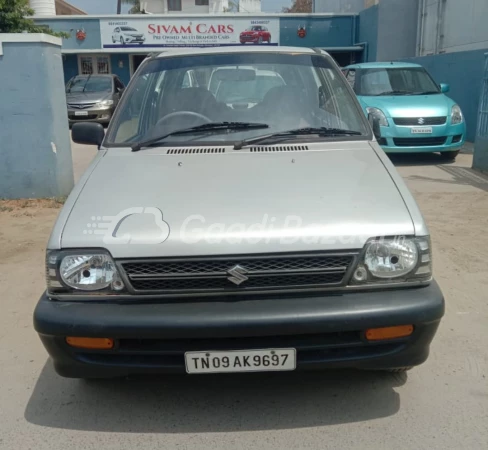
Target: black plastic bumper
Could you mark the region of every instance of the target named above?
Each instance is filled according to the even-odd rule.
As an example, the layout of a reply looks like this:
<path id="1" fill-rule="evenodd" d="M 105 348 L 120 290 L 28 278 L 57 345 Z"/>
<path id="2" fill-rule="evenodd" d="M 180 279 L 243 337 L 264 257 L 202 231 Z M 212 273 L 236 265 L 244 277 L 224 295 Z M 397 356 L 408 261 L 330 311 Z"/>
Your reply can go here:
<path id="1" fill-rule="evenodd" d="M 438 285 L 434 282 L 426 287 L 368 292 L 351 292 L 340 294 L 303 297 L 235 299 L 229 301 L 204 299 L 162 303 L 141 303 L 147 300 L 141 297 L 130 303 L 65 302 L 50 300 L 43 294 L 34 313 L 34 325 L 51 357 L 59 374 L 71 377 L 90 377 L 119 376 L 138 373 L 184 372 L 184 352 L 195 350 L 228 350 L 291 347 L 297 348 L 297 369 L 345 368 L 382 369 L 418 365 L 425 361 L 429 352 L 429 347 L 444 311 L 444 300 Z M 413 323 L 415 332 L 407 338 L 378 342 L 367 342 L 364 337 L 364 329 Z M 117 339 L 116 349 L 105 351 L 81 350 L 72 348 L 65 343 L 65 336 L 106 337 Z"/>

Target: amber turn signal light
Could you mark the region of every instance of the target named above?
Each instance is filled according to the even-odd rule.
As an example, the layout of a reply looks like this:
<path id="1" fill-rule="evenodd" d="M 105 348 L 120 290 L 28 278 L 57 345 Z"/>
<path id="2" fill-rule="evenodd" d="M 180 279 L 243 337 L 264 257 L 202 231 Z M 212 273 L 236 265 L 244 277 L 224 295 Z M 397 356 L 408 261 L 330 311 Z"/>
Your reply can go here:
<path id="1" fill-rule="evenodd" d="M 73 347 L 87 349 L 112 349 L 114 346 L 114 340 L 110 338 L 100 338 L 78 337 L 66 337 L 67 344 Z"/>
<path id="2" fill-rule="evenodd" d="M 398 338 L 410 336 L 413 332 L 414 328 L 413 325 L 401 325 L 403 326 L 398 326 L 379 328 L 374 328 L 366 330 L 365 336 L 367 340 L 372 341 L 385 340 Z"/>

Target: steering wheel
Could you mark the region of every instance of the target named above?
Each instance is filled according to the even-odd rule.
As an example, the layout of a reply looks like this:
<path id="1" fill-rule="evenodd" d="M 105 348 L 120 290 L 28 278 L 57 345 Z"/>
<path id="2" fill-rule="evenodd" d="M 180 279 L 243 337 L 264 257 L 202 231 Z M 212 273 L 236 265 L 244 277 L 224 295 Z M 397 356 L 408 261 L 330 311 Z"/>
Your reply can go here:
<path id="1" fill-rule="evenodd" d="M 199 120 L 204 123 L 209 123 L 213 121 L 206 116 L 202 114 L 190 111 L 176 111 L 165 116 L 158 121 L 156 125 L 158 127 L 165 125 L 176 118 L 183 117 L 187 117 L 191 119 L 197 124 Z"/>

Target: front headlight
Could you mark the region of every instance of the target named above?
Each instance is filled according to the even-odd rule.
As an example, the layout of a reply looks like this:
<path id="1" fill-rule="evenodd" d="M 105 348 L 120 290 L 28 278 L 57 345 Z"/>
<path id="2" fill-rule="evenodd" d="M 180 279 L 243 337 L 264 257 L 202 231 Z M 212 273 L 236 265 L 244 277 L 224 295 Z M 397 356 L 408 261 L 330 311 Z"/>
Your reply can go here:
<path id="1" fill-rule="evenodd" d="M 111 257 L 107 252 L 100 250 L 94 251 L 48 251 L 46 260 L 48 293 L 53 294 L 60 294 L 67 293 L 78 294 L 89 291 L 96 291 L 102 293 L 113 293 L 123 291 L 125 287 L 114 262 Z"/>
<path id="2" fill-rule="evenodd" d="M 106 108 L 113 105 L 113 100 L 104 100 L 102 101 L 97 103 L 96 106 L 98 108 Z"/>
<path id="3" fill-rule="evenodd" d="M 451 117 L 451 124 L 458 124 L 463 123 L 464 119 L 463 120 L 463 115 L 461 109 L 458 105 L 454 105 L 452 108 Z"/>
<path id="4" fill-rule="evenodd" d="M 353 274 L 352 283 L 357 284 L 412 281 L 427 280 L 431 278 L 432 274 L 432 267 L 430 243 L 429 237 L 407 238 L 409 237 L 397 237 L 393 238 L 387 238 L 373 239 L 369 240 L 364 249 L 358 265 Z"/>
<path id="5" fill-rule="evenodd" d="M 379 121 L 380 126 L 389 127 L 389 124 L 385 114 L 384 113 L 381 109 L 373 107 L 370 107 L 366 108 L 367 113 L 377 117 Z"/>

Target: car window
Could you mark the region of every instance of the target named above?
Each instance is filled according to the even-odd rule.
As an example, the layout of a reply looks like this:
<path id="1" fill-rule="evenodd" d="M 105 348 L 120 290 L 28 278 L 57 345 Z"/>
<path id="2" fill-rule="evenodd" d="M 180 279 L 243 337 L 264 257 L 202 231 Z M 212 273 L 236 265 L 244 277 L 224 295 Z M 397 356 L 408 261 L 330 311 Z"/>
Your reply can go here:
<path id="1" fill-rule="evenodd" d="M 356 74 L 356 70 L 351 69 L 351 70 L 346 71 L 346 78 L 350 86 L 354 89 L 355 87 Z"/>
<path id="2" fill-rule="evenodd" d="M 68 93 L 83 92 L 112 92 L 112 82 L 111 78 L 107 77 L 93 76 L 85 76 L 83 77 L 75 77 L 68 85 L 66 90 Z"/>
<path id="3" fill-rule="evenodd" d="M 272 75 L 256 75 L 255 80 L 245 81 L 222 81 L 218 86 L 216 93 L 216 97 L 218 101 L 226 103 L 239 102 L 257 102 L 262 101 L 266 93 L 272 88 L 284 85 L 284 80 L 277 74 Z"/>
<path id="4" fill-rule="evenodd" d="M 356 92 L 360 95 L 370 96 L 383 95 L 390 93 L 399 95 L 404 94 L 417 94 L 425 92 L 439 93 L 439 88 L 427 72 L 421 67 L 413 67 L 411 68 L 381 68 L 361 69 L 360 74 L 360 80 L 356 84 Z"/>
<path id="5" fill-rule="evenodd" d="M 250 52 L 209 55 L 193 55 L 170 58 L 155 58 L 146 62 L 134 76 L 128 89 L 121 100 L 107 132 L 106 145 L 113 145 L 146 139 L 206 122 L 257 122 L 267 124 L 270 132 L 281 131 L 304 127 L 331 127 L 356 131 L 364 136 L 370 136 L 370 130 L 365 117 L 342 76 L 330 57 L 312 54 L 261 53 Z M 234 133 L 208 133 L 195 136 L 183 135 L 172 136 L 168 143 L 186 142 L 191 139 L 192 145 L 207 141 L 232 142 L 262 134 L 262 130 L 247 129 Z M 187 83 L 191 72 L 200 80 L 210 81 L 190 88 Z M 316 137 L 307 137 L 306 139 L 328 139 Z M 211 90 L 215 85 L 215 95 Z"/>
<path id="6" fill-rule="evenodd" d="M 115 78 L 114 81 L 114 82 L 116 89 L 124 89 L 124 85 L 120 80 L 119 78 Z"/>

